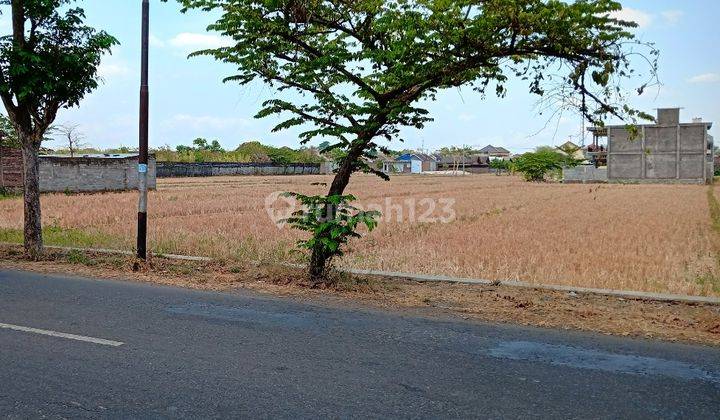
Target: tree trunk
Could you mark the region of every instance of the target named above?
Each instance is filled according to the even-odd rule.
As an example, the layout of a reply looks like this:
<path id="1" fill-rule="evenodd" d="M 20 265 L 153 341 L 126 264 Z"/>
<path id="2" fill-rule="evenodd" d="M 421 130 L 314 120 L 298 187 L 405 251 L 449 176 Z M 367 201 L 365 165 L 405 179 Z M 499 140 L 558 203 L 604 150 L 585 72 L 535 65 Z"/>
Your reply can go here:
<path id="1" fill-rule="evenodd" d="M 33 260 L 38 260 L 41 256 L 43 252 L 43 245 L 41 221 L 40 191 L 39 184 L 39 146 L 34 146 L 31 142 L 24 138 L 22 140 L 22 148 L 24 167 L 24 246 L 27 257 Z"/>
<path id="2" fill-rule="evenodd" d="M 365 146 L 363 143 L 351 149 L 347 156 L 342 162 L 334 178 L 328 193 L 327 197 L 339 195 L 343 194 L 345 189 L 349 183 L 350 178 L 353 172 L 354 163 L 359 159 Z M 327 264 L 332 255 L 327 252 L 319 241 L 312 250 L 309 269 L 310 280 L 316 285 L 321 284 L 326 280 L 326 276 Z M 337 210 L 334 206 L 326 205 L 325 212 L 325 217 L 334 218 Z"/>
<path id="3" fill-rule="evenodd" d="M 323 283 L 326 279 L 326 274 L 327 264 L 330 257 L 322 246 L 322 244 L 316 244 L 312 250 L 309 269 L 309 273 L 310 279 L 314 286 Z"/>

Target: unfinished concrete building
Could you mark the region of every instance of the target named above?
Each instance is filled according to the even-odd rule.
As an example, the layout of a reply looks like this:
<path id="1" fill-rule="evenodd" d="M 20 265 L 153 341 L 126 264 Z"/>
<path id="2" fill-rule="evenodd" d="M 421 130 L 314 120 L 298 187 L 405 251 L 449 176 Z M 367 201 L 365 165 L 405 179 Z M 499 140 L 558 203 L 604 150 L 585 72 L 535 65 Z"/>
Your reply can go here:
<path id="1" fill-rule="evenodd" d="M 638 125 L 639 135 L 632 139 L 628 129 L 623 125 L 590 128 L 594 138 L 594 144 L 600 143 L 599 138 L 607 137 L 607 177 L 609 182 L 648 182 L 707 183 L 712 182 L 714 173 L 713 150 L 713 139 L 708 132 L 713 124 L 709 122 L 705 122 L 697 118 L 688 123 L 680 123 L 680 108 L 666 108 L 658 110 L 656 124 Z"/>

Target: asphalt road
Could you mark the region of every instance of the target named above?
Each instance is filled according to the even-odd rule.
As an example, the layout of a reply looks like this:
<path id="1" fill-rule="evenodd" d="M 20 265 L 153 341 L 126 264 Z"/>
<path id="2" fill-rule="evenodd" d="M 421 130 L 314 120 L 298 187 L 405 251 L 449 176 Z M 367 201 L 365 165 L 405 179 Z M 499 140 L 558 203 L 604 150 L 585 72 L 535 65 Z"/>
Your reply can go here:
<path id="1" fill-rule="evenodd" d="M 720 418 L 720 349 L 531 328 L 490 325 L 413 313 L 396 313 L 258 296 L 247 292 L 220 294 L 123 282 L 40 275 L 0 270 L 0 416 L 15 418 L 178 418 L 183 417 L 206 418 L 356 418 Z"/>

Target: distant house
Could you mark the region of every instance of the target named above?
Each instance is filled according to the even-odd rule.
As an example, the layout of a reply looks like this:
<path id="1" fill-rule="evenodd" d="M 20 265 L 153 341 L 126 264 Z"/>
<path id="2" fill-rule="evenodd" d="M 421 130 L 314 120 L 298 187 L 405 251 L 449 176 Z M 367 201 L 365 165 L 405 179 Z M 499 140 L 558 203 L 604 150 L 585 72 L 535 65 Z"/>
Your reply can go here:
<path id="1" fill-rule="evenodd" d="M 383 172 L 388 173 L 417 173 L 437 171 L 437 161 L 436 157 L 422 153 L 406 153 L 392 160 L 386 160 L 383 164 Z"/>
<path id="2" fill-rule="evenodd" d="M 486 156 L 491 159 L 509 159 L 512 153 L 506 149 L 502 147 L 497 147 L 490 145 L 488 145 L 479 150 L 478 154 L 482 156 Z"/>
<path id="3" fill-rule="evenodd" d="M 578 161 L 585 161 L 586 159 L 585 149 L 571 141 L 568 141 L 563 144 L 557 147 L 558 151 L 573 158 Z"/>
<path id="4" fill-rule="evenodd" d="M 462 170 L 473 173 L 489 173 L 490 169 L 489 164 L 491 159 L 488 155 L 473 154 L 466 156 L 436 155 L 438 170 L 450 171 L 457 170 Z"/>

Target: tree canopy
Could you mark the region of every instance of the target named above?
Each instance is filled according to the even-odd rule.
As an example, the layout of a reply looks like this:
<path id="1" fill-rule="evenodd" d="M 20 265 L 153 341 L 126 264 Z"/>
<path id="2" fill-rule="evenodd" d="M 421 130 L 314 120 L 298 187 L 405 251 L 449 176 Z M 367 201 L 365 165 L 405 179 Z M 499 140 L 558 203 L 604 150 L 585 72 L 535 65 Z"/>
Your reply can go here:
<path id="1" fill-rule="evenodd" d="M 553 171 L 557 171 L 569 167 L 575 167 L 579 165 L 581 161 L 577 160 L 571 155 L 558 151 L 558 149 L 548 146 L 542 146 L 536 149 L 536 151 L 525 153 L 513 159 L 512 168 L 517 172 L 521 173 L 526 181 L 536 182 L 540 182 L 544 181 L 547 174 Z"/>
<path id="2" fill-rule="evenodd" d="M 586 0 L 569 3 L 556 0 L 401 0 L 389 1 L 367 0 L 345 1 L 299 0 L 179 0 L 185 7 L 220 11 L 221 18 L 209 28 L 235 40 L 231 46 L 197 52 L 237 66 L 238 72 L 225 80 L 246 84 L 259 79 L 282 90 L 296 90 L 299 94 L 268 100 L 258 117 L 282 113 L 290 117 L 274 128 L 280 130 L 308 123 L 312 125 L 300 135 L 304 142 L 318 136 L 335 138 L 339 147 L 348 147 L 359 137 L 373 149 L 375 136 L 397 138 L 402 126 L 421 127 L 431 119 L 427 110 L 417 104 L 421 99 L 432 98 L 442 88 L 470 85 L 484 95 L 491 88 L 497 95 L 504 96 L 509 78 L 517 77 L 528 81 L 530 93 L 555 97 L 559 106 L 575 105 L 590 121 L 599 122 L 608 114 L 625 119 L 636 117 L 639 113 L 624 105 L 617 82 L 633 74 L 629 59 L 638 43 L 630 31 L 636 24 L 612 18 L 609 13 L 622 9 L 618 2 L 607 0 Z M 647 51 L 651 60 L 647 76 L 650 81 L 655 69 L 653 49 Z"/>
<path id="3" fill-rule="evenodd" d="M 317 138 L 333 141 L 329 149 L 341 148 L 344 153 L 327 195 L 324 223 L 335 223 L 338 203 L 353 173 L 360 170 L 388 178 L 368 163 L 378 150 L 385 151 L 381 140 L 401 139 L 402 127 L 422 128 L 433 118 L 424 104 L 443 89 L 470 86 L 480 94 L 505 95 L 510 78 L 526 80 L 529 92 L 539 96 L 554 108 L 572 107 L 593 123 L 600 124 L 610 115 L 630 123 L 649 116 L 626 105 L 622 81 L 637 81 L 636 91 L 642 93 L 648 84 L 656 82 L 657 50 L 637 40 L 631 30 L 638 25 L 612 17 L 622 6 L 614 0 L 325 0 L 178 0 L 185 9 L 201 9 L 220 17 L 208 28 L 231 40 L 228 46 L 196 52 L 235 66 L 238 70 L 224 80 L 246 85 L 258 80 L 275 87 L 279 94 L 264 103 L 256 117 L 286 116 L 273 130 L 301 127 L 301 143 Z M 310 261 L 313 278 L 320 274 L 332 248 L 317 246 Z M 633 57 L 646 66 L 647 73 L 637 74 Z"/>
<path id="4" fill-rule="evenodd" d="M 105 32 L 96 30 L 84 24 L 85 15 L 82 8 L 70 7 L 74 0 L 0 0 L 0 7 L 12 4 L 12 34 L 0 36 L 0 96 L 11 120 L 16 128 L 33 137 L 38 144 L 54 120 L 59 109 L 78 105 L 81 99 L 98 86 L 97 70 L 102 56 L 117 44 L 117 40 Z"/>
<path id="5" fill-rule="evenodd" d="M 26 254 L 36 260 L 43 251 L 39 191 L 39 164 L 38 157 L 42 140 L 55 120 L 59 109 L 78 105 L 82 98 L 98 86 L 98 69 L 102 56 L 117 44 L 117 40 L 103 31 L 99 31 L 84 24 L 85 16 L 82 8 L 72 6 L 75 0 L 0 0 L 0 13 L 11 11 L 11 34 L 0 34 L 0 96 L 23 152 L 24 208 L 24 238 Z"/>
<path id="6" fill-rule="evenodd" d="M 175 150 L 179 153 L 186 153 L 195 151 L 206 152 L 220 153 L 221 154 L 226 152 L 222 147 L 218 140 L 213 140 L 210 142 L 204 138 L 197 138 L 193 140 L 193 146 L 178 145 Z"/>

